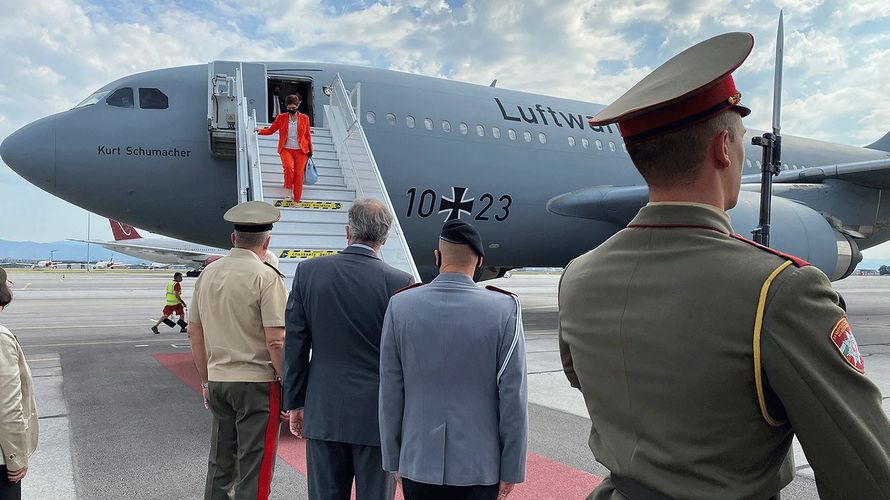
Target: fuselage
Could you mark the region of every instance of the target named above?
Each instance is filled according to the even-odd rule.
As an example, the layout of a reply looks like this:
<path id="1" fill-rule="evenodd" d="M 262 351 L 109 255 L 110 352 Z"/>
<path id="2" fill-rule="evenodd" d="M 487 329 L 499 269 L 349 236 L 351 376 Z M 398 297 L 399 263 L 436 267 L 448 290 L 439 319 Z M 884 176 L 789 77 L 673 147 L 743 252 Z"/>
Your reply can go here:
<path id="1" fill-rule="evenodd" d="M 379 69 L 314 63 L 266 63 L 267 77 L 310 81 L 312 95 L 307 98 L 314 126 L 324 126 L 323 106 L 329 102 L 322 89 L 340 75 L 348 89 L 361 83 L 359 117 L 418 266 L 431 266 L 439 229 L 452 210 L 477 226 L 486 243 L 486 265 L 503 268 L 530 266 L 563 266 L 574 257 L 600 244 L 623 226 L 612 222 L 564 217 L 548 212 L 545 204 L 555 196 L 592 185 L 634 186 L 644 183 L 633 166 L 614 127 L 593 128 L 586 122 L 602 105 Z M 231 229 L 221 215 L 237 202 L 235 161 L 212 158 L 208 145 L 207 119 L 208 83 L 206 64 L 158 70 L 128 76 L 102 87 L 98 101 L 38 120 L 8 137 L 0 149 L 6 163 L 29 181 L 51 193 L 91 211 L 163 234 L 215 247 L 228 248 Z M 887 158 L 886 152 L 784 136 L 783 157 L 788 169 Z M 104 100 L 120 88 L 133 88 L 134 100 L 140 89 L 158 89 L 168 98 L 167 109 L 110 106 Z M 747 137 L 745 174 L 757 174 L 760 154 Z M 862 249 L 884 241 L 889 237 L 884 233 L 865 240 Z M 270 120 L 267 105 L 256 104 L 259 120 Z M 735 228 L 743 233 L 753 228 Z"/>

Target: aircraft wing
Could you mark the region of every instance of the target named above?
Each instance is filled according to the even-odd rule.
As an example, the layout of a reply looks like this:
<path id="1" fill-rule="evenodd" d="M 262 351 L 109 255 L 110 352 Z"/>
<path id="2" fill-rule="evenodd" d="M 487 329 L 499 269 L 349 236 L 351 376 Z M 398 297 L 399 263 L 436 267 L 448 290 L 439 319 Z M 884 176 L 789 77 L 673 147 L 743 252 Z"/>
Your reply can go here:
<path id="1" fill-rule="evenodd" d="M 593 186 L 559 195 L 548 201 L 547 208 L 551 213 L 564 216 L 611 222 L 622 225 L 627 224 L 648 201 L 648 189 L 646 185 L 628 186 L 610 186 Z M 858 185 L 875 188 L 890 188 L 890 158 L 883 159 L 813 167 L 800 170 L 784 171 L 775 177 L 773 182 L 777 184 L 806 184 L 818 183 L 827 179 L 841 179 Z M 742 185 L 760 185 L 761 175 L 757 173 L 742 176 Z"/>
<path id="2" fill-rule="evenodd" d="M 115 251 L 133 256 L 138 256 L 137 254 L 147 253 L 167 255 L 185 260 L 190 260 L 196 263 L 202 264 L 211 254 L 201 252 L 135 244 L 116 242 L 89 240 L 71 239 L 69 240 L 100 245 L 110 250 Z"/>
<path id="3" fill-rule="evenodd" d="M 774 178 L 774 183 L 817 183 L 827 179 L 839 179 L 848 181 L 861 186 L 876 188 L 890 188 L 890 157 L 882 159 L 812 167 L 800 170 L 782 172 Z M 743 176 L 742 183 L 760 183 L 760 174 Z"/>

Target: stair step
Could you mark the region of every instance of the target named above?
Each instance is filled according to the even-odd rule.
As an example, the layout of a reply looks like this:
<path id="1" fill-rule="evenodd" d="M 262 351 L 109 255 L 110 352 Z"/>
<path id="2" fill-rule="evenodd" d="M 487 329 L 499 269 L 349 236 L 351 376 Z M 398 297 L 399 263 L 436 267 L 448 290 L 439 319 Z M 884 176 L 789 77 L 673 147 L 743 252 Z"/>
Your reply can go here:
<path id="1" fill-rule="evenodd" d="M 310 237 L 311 236 L 329 236 L 342 239 L 345 245 L 346 238 L 345 227 L 349 217 L 344 217 L 342 220 L 334 222 L 320 222 L 312 221 L 308 222 L 302 221 L 283 221 L 279 220 L 274 227 L 274 235 L 287 234 Z"/>
<path id="2" fill-rule="evenodd" d="M 318 235 L 296 234 L 275 232 L 272 236 L 271 247 L 283 249 L 329 249 L 342 248 L 346 245 L 345 230 L 339 235 Z"/>
<path id="3" fill-rule="evenodd" d="M 278 223 L 314 223 L 335 224 L 341 227 L 348 223 L 348 210 L 341 209 L 339 210 L 323 210 L 301 209 L 288 209 L 286 210 L 281 210 L 281 218 Z"/>
<path id="4" fill-rule="evenodd" d="M 324 202 L 351 202 L 356 198 L 355 191 L 347 188 L 342 188 L 323 186 L 318 187 L 314 186 L 304 186 L 301 198 L 308 200 L 316 200 Z M 265 199 L 284 199 L 288 194 L 292 194 L 290 190 L 285 190 L 281 185 L 271 185 L 267 187 L 264 183 L 263 191 Z"/>
<path id="5" fill-rule="evenodd" d="M 313 186 L 325 186 L 335 188 L 346 188 L 345 179 L 341 176 L 331 176 L 320 174 L 317 181 Z M 268 185 L 269 188 L 278 187 L 283 187 L 284 180 L 284 176 L 282 172 L 274 173 L 268 173 L 264 172 L 262 176 L 264 191 Z"/>
<path id="6" fill-rule="evenodd" d="M 304 196 L 300 203 L 296 206 L 293 202 L 284 200 L 283 196 L 275 196 L 271 194 L 267 194 L 263 197 L 266 202 L 274 205 L 282 211 L 282 218 L 286 212 L 304 212 L 309 214 L 322 212 L 329 213 L 339 213 L 348 212 L 352 205 L 352 200 L 348 201 L 326 201 Z"/>
<path id="7" fill-rule="evenodd" d="M 332 149 L 329 150 L 317 148 L 313 150 L 313 160 L 317 160 L 321 159 L 326 160 L 337 160 L 337 153 Z M 267 157 L 272 157 L 276 159 L 280 159 L 280 156 L 277 150 L 277 145 L 273 146 L 266 146 L 260 145 L 259 152 L 261 160 Z"/>

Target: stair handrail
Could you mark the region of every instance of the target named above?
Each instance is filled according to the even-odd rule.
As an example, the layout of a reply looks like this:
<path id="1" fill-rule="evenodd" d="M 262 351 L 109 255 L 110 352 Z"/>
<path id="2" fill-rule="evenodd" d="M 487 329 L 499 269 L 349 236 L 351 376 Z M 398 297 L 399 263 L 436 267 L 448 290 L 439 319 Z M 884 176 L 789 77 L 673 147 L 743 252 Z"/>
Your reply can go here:
<path id="1" fill-rule="evenodd" d="M 260 201 L 264 200 L 259 142 L 257 130 L 258 124 L 256 113 L 256 109 L 252 109 L 248 118 L 246 131 L 248 147 L 247 151 L 250 165 L 250 175 L 252 200 Z M 244 101 L 245 108 L 247 104 L 247 100 L 245 96 Z"/>
<path id="2" fill-rule="evenodd" d="M 238 111 L 236 115 L 236 164 L 238 183 L 238 194 L 239 204 L 251 200 L 249 164 L 246 145 L 247 140 L 246 136 L 245 129 L 247 123 L 245 110 L 242 106 L 242 101 L 244 97 L 241 68 L 240 63 L 235 69 L 235 86 L 234 90 Z"/>
<path id="3" fill-rule="evenodd" d="M 263 201 L 263 195 L 258 138 L 256 130 L 257 124 L 255 109 L 248 111 L 248 101 L 244 93 L 241 63 L 235 70 L 235 92 L 238 112 L 236 119 L 236 157 L 239 185 L 239 202 L 252 201 Z"/>
<path id="4" fill-rule="evenodd" d="M 331 86 L 330 109 L 334 110 L 340 115 L 330 122 L 332 138 L 345 175 L 347 169 L 351 175 L 358 198 L 367 198 L 365 182 L 358 176 L 356 160 L 353 156 L 354 152 L 348 143 L 351 139 L 357 140 L 368 164 L 376 186 L 366 186 L 378 193 L 381 201 L 393 215 L 393 223 L 388 241 L 397 241 L 406 259 L 410 274 L 414 275 L 415 281 L 420 281 L 420 276 L 394 207 L 359 119 L 355 109 L 360 109 L 360 86 L 358 82 L 351 92 L 347 92 L 346 88 L 339 73 L 337 73 Z M 354 108 L 353 97 L 357 101 Z"/>

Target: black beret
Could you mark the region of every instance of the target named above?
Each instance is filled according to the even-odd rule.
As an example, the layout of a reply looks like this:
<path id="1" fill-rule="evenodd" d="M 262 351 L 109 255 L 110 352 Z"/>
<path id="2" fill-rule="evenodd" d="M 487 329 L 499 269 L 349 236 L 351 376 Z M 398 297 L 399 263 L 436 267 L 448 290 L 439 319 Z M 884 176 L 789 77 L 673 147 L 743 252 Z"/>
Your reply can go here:
<path id="1" fill-rule="evenodd" d="M 473 226 L 466 222 L 458 219 L 454 219 L 445 223 L 440 234 L 440 239 L 450 243 L 470 246 L 479 257 L 484 257 L 484 252 L 481 238 L 478 232 Z"/>

